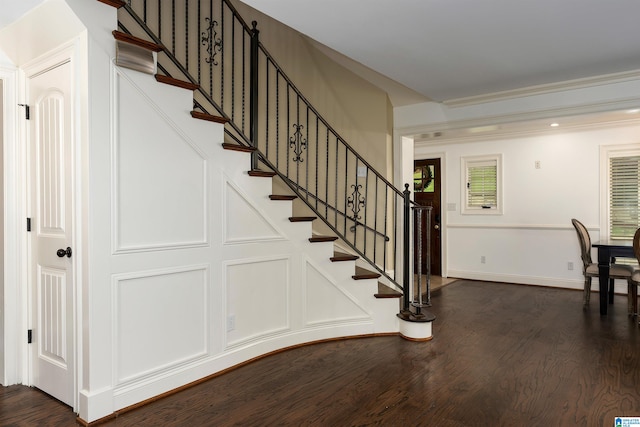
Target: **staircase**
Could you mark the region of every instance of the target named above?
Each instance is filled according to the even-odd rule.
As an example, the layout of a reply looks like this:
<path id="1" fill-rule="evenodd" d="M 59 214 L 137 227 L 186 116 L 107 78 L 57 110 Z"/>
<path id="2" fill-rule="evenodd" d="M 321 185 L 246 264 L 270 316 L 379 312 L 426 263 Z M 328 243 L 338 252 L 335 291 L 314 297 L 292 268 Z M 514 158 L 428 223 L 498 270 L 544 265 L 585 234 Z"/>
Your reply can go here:
<path id="1" fill-rule="evenodd" d="M 394 187 L 342 138 L 300 92 L 261 43 L 256 22 L 246 23 L 229 0 L 202 2 L 198 1 L 156 3 L 145 0 L 98 0 L 118 8 L 118 30 L 113 31 L 118 47 L 119 65 L 155 74 L 157 82 L 194 91 L 192 118 L 225 124 L 224 149 L 247 155 L 248 175 L 257 179 L 271 178 L 274 191 L 269 197 L 271 201 L 293 203 L 295 213 L 287 219 L 292 223 L 324 223 L 314 227 L 309 244 L 332 243 L 335 247 L 331 263 L 353 263 L 352 279 L 358 281 L 377 280 L 377 288 L 373 295 L 381 299 L 402 299 L 398 306 L 400 319 L 418 322 L 431 322 L 433 317 L 421 311 L 422 301 L 410 308 L 409 243 L 412 232 L 408 184 L 403 192 Z M 157 62 L 150 52 L 157 52 Z M 146 56 L 141 62 L 136 58 Z"/>

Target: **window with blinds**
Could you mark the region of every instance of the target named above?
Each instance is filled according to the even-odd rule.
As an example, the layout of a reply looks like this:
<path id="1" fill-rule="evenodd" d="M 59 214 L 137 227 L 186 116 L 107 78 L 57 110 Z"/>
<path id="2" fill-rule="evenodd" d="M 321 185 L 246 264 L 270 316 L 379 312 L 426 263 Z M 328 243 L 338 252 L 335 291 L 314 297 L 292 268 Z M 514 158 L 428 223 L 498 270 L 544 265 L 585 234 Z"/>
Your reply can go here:
<path id="1" fill-rule="evenodd" d="M 462 181 L 464 186 L 463 193 L 465 195 L 462 213 L 485 214 L 497 214 L 502 213 L 501 204 L 501 181 L 500 177 L 501 173 L 501 156 L 497 155 L 492 156 L 474 157 L 468 157 L 462 159 L 463 164 L 462 169 L 464 176 Z"/>
<path id="2" fill-rule="evenodd" d="M 640 226 L 640 155 L 632 155 L 634 156 L 614 157 L 610 157 L 609 174 L 609 216 L 610 220 L 609 227 L 610 237 L 613 239 L 628 239 L 632 238 L 635 232 Z"/>

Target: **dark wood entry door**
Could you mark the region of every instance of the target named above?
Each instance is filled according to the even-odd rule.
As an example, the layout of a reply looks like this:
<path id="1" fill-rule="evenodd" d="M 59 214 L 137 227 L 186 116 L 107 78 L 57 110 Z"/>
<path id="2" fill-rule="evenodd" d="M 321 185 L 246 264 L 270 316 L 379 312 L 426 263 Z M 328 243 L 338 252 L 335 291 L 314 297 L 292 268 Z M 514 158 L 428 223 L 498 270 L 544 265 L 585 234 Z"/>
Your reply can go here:
<path id="1" fill-rule="evenodd" d="M 430 270 L 432 275 L 441 275 L 441 183 L 440 158 L 432 159 L 418 160 L 414 161 L 414 201 L 418 204 L 424 206 L 432 206 L 431 219 L 431 231 L 430 235 L 431 261 Z M 427 268 L 426 261 L 426 231 L 420 236 L 415 235 L 421 230 L 425 230 L 426 218 L 423 218 L 423 227 L 415 227 L 414 238 L 414 243 L 421 237 L 423 250 L 422 259 L 422 269 L 425 273 Z M 414 257 L 414 269 L 417 269 L 417 253 Z"/>

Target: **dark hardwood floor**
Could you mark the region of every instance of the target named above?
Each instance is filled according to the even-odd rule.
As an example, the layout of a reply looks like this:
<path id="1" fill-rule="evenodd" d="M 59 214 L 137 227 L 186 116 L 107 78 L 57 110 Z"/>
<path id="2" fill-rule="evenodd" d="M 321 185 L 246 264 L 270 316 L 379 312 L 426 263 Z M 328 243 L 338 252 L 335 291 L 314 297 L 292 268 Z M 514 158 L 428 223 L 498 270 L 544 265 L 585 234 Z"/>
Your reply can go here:
<path id="1" fill-rule="evenodd" d="M 315 344 L 275 354 L 178 393 L 125 413 L 101 425 L 110 426 L 270 426 L 276 425 L 327 426 L 614 426 L 614 416 L 640 416 L 640 329 L 636 320 L 627 317 L 626 297 L 617 295 L 607 317 L 599 316 L 596 293 L 589 310 L 582 311 L 582 292 L 546 288 L 459 280 L 434 292 L 432 312 L 438 316 L 433 326 L 434 340 L 424 343 L 410 342 L 394 336 L 356 339 Z M 0 389 L 0 426 L 73 426 L 76 422 L 70 409 L 34 389 L 14 386 Z"/>

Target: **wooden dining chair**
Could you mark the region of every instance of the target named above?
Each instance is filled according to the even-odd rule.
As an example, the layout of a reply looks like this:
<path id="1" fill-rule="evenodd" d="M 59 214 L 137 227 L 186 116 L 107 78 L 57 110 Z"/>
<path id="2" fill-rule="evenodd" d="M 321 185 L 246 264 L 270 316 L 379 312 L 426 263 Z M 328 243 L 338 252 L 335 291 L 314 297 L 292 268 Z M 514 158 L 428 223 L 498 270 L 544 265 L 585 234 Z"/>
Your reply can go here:
<path id="1" fill-rule="evenodd" d="M 598 264 L 592 262 L 591 253 L 591 239 L 588 230 L 581 222 L 576 219 L 571 219 L 572 223 L 577 232 L 580 245 L 584 276 L 583 307 L 585 308 L 589 306 L 592 278 L 599 276 L 599 271 Z M 637 293 L 637 286 L 631 282 L 631 277 L 634 270 L 631 266 L 612 263 L 610 267 L 609 278 L 609 294 L 613 296 L 614 288 L 614 279 L 622 279 L 627 280 L 628 286 L 628 310 L 629 314 L 633 314 L 632 307 L 632 293 Z M 631 292 L 633 287 L 635 292 Z"/>

